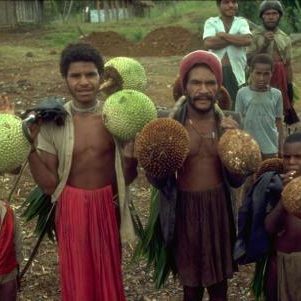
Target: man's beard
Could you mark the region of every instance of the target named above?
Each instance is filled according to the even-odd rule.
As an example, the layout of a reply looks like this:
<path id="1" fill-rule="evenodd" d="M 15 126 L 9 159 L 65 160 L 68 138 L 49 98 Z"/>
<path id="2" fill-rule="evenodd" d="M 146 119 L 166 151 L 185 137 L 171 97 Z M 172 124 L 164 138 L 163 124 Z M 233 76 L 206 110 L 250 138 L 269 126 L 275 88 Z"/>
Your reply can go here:
<path id="1" fill-rule="evenodd" d="M 264 28 L 267 30 L 271 31 L 275 30 L 278 26 L 280 22 L 280 18 L 279 17 L 278 21 L 275 22 L 273 26 L 272 24 L 271 26 L 267 24 L 264 22 L 263 23 Z"/>
<path id="2" fill-rule="evenodd" d="M 200 95 L 193 97 L 187 96 L 188 102 L 191 107 L 196 111 L 202 113 L 207 113 L 213 110 L 215 102 L 216 102 L 216 97 L 209 94 L 202 94 L 204 95 Z M 205 99 L 209 101 L 210 101 L 211 105 L 206 109 L 201 109 L 196 107 L 194 103 L 199 99 Z"/>

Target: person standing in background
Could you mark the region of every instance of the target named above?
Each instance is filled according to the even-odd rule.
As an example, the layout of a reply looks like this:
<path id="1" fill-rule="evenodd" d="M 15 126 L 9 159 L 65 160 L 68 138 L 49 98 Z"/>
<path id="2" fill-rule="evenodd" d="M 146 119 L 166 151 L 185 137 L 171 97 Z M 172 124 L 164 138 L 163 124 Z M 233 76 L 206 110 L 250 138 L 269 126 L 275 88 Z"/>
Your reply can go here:
<path id="1" fill-rule="evenodd" d="M 235 0 L 216 0 L 220 12 L 220 16 L 207 18 L 204 26 L 203 39 L 205 48 L 213 52 L 219 57 L 222 62 L 223 72 L 223 84 L 230 94 L 232 99 L 232 109 L 235 109 L 235 101 L 237 92 L 240 87 L 244 85 L 246 81 L 245 70 L 247 63 L 245 47 L 251 44 L 252 36 L 247 20 L 244 18 L 235 16 L 238 9 L 238 2 Z"/>
<path id="2" fill-rule="evenodd" d="M 283 97 L 284 119 L 285 123 L 289 125 L 293 124 L 299 121 L 298 115 L 296 113 L 293 106 L 293 73 L 291 61 L 292 57 L 292 45 L 290 37 L 279 28 L 279 23 L 284 12 L 281 1 L 267 0 L 262 2 L 259 8 L 259 15 L 262 20 L 263 26 L 254 30 L 252 43 L 247 49 L 247 55 L 248 61 L 251 61 L 254 55 L 260 53 L 267 53 L 273 58 L 274 64 L 274 68 L 271 80 L 271 86 L 280 89 Z"/>
<path id="3" fill-rule="evenodd" d="M 243 129 L 251 135 L 257 142 L 259 144 L 263 160 L 271 158 L 282 157 L 283 139 L 283 128 L 282 124 L 283 120 L 283 104 L 281 91 L 270 86 L 270 82 L 273 71 L 273 60 L 268 54 L 259 54 L 254 56 L 250 65 L 250 85 L 241 88 L 238 92 L 236 102 L 235 111 L 241 114 L 243 119 Z"/>

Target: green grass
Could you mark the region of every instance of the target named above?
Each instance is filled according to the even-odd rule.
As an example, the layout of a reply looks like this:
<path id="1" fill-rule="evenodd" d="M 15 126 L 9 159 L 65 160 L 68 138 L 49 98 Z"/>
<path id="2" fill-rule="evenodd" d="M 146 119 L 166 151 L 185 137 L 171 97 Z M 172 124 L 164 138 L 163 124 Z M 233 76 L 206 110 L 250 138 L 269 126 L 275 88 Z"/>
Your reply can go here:
<path id="1" fill-rule="evenodd" d="M 76 28 L 72 28 L 74 29 L 70 31 L 54 31 L 47 33 L 47 32 L 39 39 L 38 43 L 42 46 L 44 46 L 52 48 L 59 48 L 63 47 L 68 43 L 73 42 L 78 40 L 79 34 L 78 30 Z"/>
<path id="2" fill-rule="evenodd" d="M 72 16 L 67 23 L 62 23 L 61 19 L 59 18 L 50 23 L 43 26 L 45 33 L 36 44 L 39 47 L 62 48 L 68 43 L 77 40 L 80 35 L 79 26 L 83 33 L 87 35 L 92 32 L 99 31 L 115 31 L 131 41 L 136 42 L 140 41 L 150 32 L 158 27 L 169 26 L 181 26 L 188 29 L 193 32 L 199 32 L 203 27 L 205 19 L 213 15 L 217 15 L 217 9 L 214 1 L 180 1 L 174 5 L 167 5 L 163 6 L 157 3 L 154 8 L 150 11 L 150 15 L 144 18 L 133 18 L 125 20 L 113 21 L 102 23 L 86 23 L 82 21 L 82 17 L 79 15 Z"/>
<path id="3" fill-rule="evenodd" d="M 40 61 L 46 61 L 48 57 L 48 53 L 43 49 L 42 48 L 38 48 L 35 46 L 30 47 L 28 46 L 17 46 L 1 45 L 0 48 L 0 60 L 4 62 L 16 62 L 16 61 L 21 63 L 25 62 L 30 63 L 33 61 L 37 62 Z M 29 55 L 32 54 L 33 56 Z M 2 67 L 1 65 L 0 68 Z"/>

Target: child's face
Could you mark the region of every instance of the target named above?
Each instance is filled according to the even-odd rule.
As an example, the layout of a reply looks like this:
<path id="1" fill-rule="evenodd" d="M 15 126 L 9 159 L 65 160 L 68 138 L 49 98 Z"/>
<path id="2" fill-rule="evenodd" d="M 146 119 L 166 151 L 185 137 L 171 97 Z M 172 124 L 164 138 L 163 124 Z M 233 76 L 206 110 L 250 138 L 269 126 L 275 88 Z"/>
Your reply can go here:
<path id="1" fill-rule="evenodd" d="M 301 142 L 294 142 L 290 143 L 286 143 L 284 144 L 283 155 L 283 162 L 285 171 L 296 171 L 298 176 L 301 176 Z"/>
<path id="2" fill-rule="evenodd" d="M 254 89 L 260 91 L 266 91 L 269 85 L 270 85 L 270 81 L 272 76 L 272 69 L 270 65 L 268 64 L 260 63 L 256 63 L 254 66 L 253 70 L 251 72 L 251 84 Z"/>

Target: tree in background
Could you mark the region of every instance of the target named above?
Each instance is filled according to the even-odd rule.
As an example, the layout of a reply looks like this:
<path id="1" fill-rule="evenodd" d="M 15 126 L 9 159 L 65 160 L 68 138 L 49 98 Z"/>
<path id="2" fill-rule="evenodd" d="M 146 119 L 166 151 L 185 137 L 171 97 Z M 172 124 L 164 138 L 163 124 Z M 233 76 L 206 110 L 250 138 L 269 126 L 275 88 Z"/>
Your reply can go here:
<path id="1" fill-rule="evenodd" d="M 287 19 L 289 23 L 292 27 L 292 31 L 295 32 L 300 32 L 301 30 L 300 13 L 301 15 L 301 0 L 282 0 L 283 6 L 284 4 L 286 14 L 285 14 Z"/>

